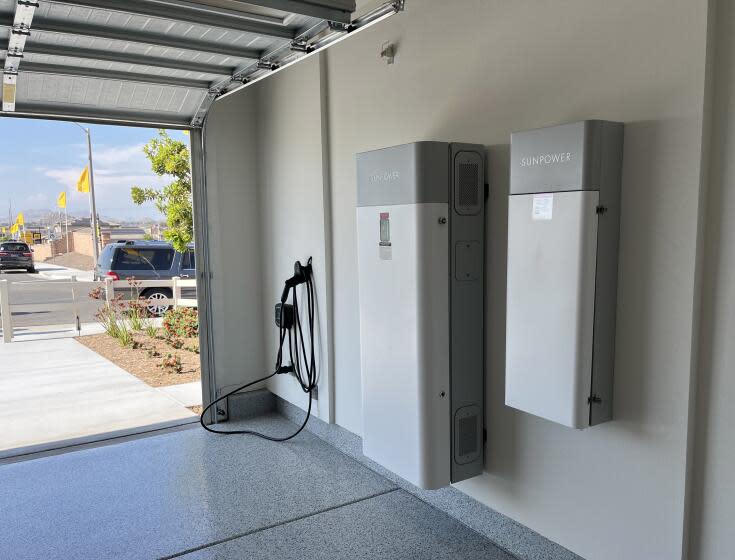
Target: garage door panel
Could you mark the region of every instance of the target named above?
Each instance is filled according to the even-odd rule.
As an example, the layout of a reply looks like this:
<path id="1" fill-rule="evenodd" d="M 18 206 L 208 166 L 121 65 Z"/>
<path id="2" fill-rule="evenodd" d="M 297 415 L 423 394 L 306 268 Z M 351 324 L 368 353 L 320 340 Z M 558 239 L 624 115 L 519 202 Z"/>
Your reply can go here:
<path id="1" fill-rule="evenodd" d="M 325 18 L 348 23 L 355 8 L 354 0 L 260 0 L 228 4 L 227 9 L 205 0 L 168 0 L 165 4 L 135 0 L 116 2 L 108 0 L 45 0 L 37 7 L 12 0 L 0 0 L 0 18 L 4 14 L 5 25 L 0 27 L 0 48 L 4 48 L 4 76 L 10 84 L 7 103 L 3 103 L 2 116 L 14 116 L 14 104 L 23 107 L 22 116 L 31 115 L 108 121 L 107 115 L 124 115 L 128 123 L 180 125 L 188 121 L 190 127 L 200 127 L 210 104 L 220 95 L 266 76 L 280 65 L 295 61 L 314 48 L 322 48 L 342 35 L 331 28 Z M 384 4 L 353 23 L 354 30 L 401 10 L 400 4 L 384 0 Z M 30 34 L 24 45 L 18 34 L 8 34 L 10 13 L 13 25 L 29 25 Z"/>

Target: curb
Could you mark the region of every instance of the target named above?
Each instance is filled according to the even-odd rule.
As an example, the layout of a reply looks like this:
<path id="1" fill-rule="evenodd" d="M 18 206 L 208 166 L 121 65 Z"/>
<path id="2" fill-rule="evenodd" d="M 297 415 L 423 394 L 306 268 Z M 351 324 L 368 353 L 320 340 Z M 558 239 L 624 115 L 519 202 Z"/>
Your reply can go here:
<path id="1" fill-rule="evenodd" d="M 73 276 L 87 275 L 91 272 L 87 271 L 78 271 L 80 275 L 74 274 L 59 274 L 57 271 L 56 274 L 53 270 L 47 271 L 41 271 L 37 271 L 38 276 L 53 280 L 60 280 L 69 279 Z M 85 279 L 77 277 L 77 281 L 82 282 L 93 282 L 93 279 Z"/>

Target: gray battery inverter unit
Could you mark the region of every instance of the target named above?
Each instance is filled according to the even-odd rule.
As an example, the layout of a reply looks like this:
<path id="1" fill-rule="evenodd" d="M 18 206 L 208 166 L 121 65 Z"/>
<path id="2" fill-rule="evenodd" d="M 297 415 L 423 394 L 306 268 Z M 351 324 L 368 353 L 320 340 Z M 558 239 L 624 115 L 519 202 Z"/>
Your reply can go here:
<path id="1" fill-rule="evenodd" d="M 584 121 L 575 123 L 515 133 L 511 136 L 511 172 L 508 223 L 507 322 L 506 339 L 506 405 L 573 428 L 584 428 L 612 419 L 614 351 L 623 131 L 623 124 L 604 121 Z"/>
<path id="2" fill-rule="evenodd" d="M 358 191 L 357 202 L 361 368 L 363 411 L 363 454 L 419 487 L 433 489 L 480 474 L 483 468 L 484 352 L 485 155 L 482 145 L 419 142 L 357 154 Z"/>

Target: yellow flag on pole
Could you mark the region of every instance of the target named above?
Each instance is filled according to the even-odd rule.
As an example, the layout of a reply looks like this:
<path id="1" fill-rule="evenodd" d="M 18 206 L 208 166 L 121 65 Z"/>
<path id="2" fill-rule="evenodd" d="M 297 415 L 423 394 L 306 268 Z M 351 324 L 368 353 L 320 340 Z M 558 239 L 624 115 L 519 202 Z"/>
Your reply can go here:
<path id="1" fill-rule="evenodd" d="M 22 226 L 24 225 L 24 216 L 22 212 L 18 214 L 16 220 L 16 224 Z"/>
<path id="2" fill-rule="evenodd" d="M 12 225 L 10 229 L 10 232 L 14 234 L 14 233 L 18 233 L 19 229 L 19 225 L 20 224 L 16 223 Z"/>
<path id="3" fill-rule="evenodd" d="M 58 195 L 57 200 L 57 206 L 60 208 L 65 209 L 66 207 L 66 192 L 64 191 Z"/>
<path id="4" fill-rule="evenodd" d="M 77 182 L 77 191 L 85 193 L 90 191 L 89 175 L 89 171 L 88 166 L 86 166 Z"/>

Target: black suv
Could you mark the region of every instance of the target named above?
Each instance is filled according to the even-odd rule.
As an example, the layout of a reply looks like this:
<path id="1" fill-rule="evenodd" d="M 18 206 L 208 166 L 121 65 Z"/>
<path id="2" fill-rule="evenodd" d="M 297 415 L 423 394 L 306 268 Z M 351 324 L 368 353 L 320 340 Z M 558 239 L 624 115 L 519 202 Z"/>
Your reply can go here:
<path id="1" fill-rule="evenodd" d="M 100 255 L 94 272 L 95 280 L 110 278 L 114 280 L 122 280 L 132 277 L 139 280 L 168 280 L 177 276 L 183 279 L 196 279 L 194 248 L 192 243 L 184 254 L 177 252 L 170 243 L 158 241 L 136 241 L 115 242 L 106 245 Z M 157 315 L 163 314 L 169 307 L 166 303 L 155 301 L 173 297 L 172 290 L 168 287 L 149 287 L 141 290 L 140 296 L 150 300 L 149 311 Z M 182 298 L 196 298 L 196 288 L 186 287 L 182 289 Z M 133 295 L 131 288 L 129 295 Z M 116 292 L 121 290 L 116 287 Z"/>
<path id="2" fill-rule="evenodd" d="M 33 254 L 31 249 L 26 243 L 17 241 L 5 241 L 0 243 L 0 270 L 19 269 L 24 269 L 29 273 L 36 273 L 33 258 Z"/>

